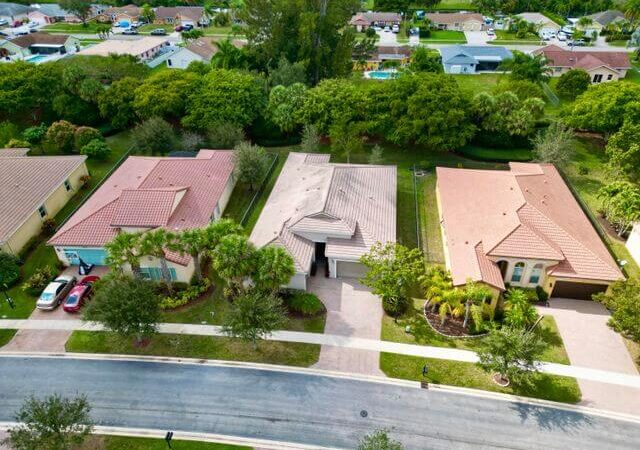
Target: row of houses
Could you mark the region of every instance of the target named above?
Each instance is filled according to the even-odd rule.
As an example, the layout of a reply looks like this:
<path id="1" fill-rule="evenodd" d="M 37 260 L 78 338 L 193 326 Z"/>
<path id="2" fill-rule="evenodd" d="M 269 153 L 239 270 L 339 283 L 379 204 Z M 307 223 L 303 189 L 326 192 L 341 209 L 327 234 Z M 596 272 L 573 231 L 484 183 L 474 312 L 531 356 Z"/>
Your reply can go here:
<path id="1" fill-rule="evenodd" d="M 471 280 L 488 286 L 497 298 L 509 285 L 530 288 L 540 287 L 553 296 L 586 299 L 624 276 L 557 170 L 550 164 L 511 163 L 508 170 L 474 170 L 438 167 L 436 195 L 446 262 L 455 286 L 463 286 Z M 397 171 L 395 165 L 333 164 L 328 154 L 294 153 L 290 153 L 249 238 L 258 247 L 273 245 L 282 247 L 293 256 L 296 272 L 288 287 L 305 290 L 310 277 L 361 278 L 366 271 L 359 258 L 377 243 L 397 242 Z M 103 267 L 107 262 L 106 244 L 119 233 L 144 232 L 162 227 L 173 232 L 205 226 L 223 216 L 235 185 L 233 154 L 227 150 L 202 150 L 194 157 L 129 157 L 48 241 L 64 265 L 93 264 Z M 6 182 L 0 185 L 0 243 L 2 250 L 17 254 L 38 233 L 46 219 L 53 217 L 78 190 L 87 171 L 84 156 L 26 156 L 27 149 L 0 150 L 0 174 Z M 165 250 L 172 279 L 187 282 L 194 273 L 194 264 L 189 256 Z M 143 276 L 154 280 L 161 277 L 160 262 L 156 257 L 140 255 Z"/>

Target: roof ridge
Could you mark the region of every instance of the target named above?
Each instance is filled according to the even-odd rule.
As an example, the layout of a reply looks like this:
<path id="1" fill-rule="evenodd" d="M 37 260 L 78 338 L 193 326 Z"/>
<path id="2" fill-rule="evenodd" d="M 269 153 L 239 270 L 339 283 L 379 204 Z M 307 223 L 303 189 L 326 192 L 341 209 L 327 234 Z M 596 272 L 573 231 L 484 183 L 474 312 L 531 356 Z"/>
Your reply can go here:
<path id="1" fill-rule="evenodd" d="M 86 217 L 82 219 L 63 232 L 54 234 L 47 242 L 51 242 L 52 240 L 57 239 L 65 235 L 69 232 L 74 229 L 78 226 L 94 216 L 97 213 L 101 211 L 107 207 L 113 204 L 119 200 L 119 196 L 112 201 L 105 204 Z"/>

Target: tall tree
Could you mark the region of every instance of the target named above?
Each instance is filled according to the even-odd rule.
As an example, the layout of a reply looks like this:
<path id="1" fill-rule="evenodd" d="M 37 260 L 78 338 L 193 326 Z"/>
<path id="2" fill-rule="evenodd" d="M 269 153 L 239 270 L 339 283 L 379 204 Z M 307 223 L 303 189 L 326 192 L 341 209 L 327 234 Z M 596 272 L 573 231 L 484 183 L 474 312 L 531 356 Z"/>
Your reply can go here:
<path id="1" fill-rule="evenodd" d="M 305 85 L 300 83 L 296 83 L 286 87 L 279 84 L 270 90 L 267 112 L 272 122 L 285 132 L 292 132 L 300 122 L 299 113 L 304 103 L 307 89 Z"/>
<path id="2" fill-rule="evenodd" d="M 126 129 L 137 120 L 137 115 L 134 106 L 135 96 L 131 94 L 134 93 L 141 83 L 139 79 L 132 77 L 125 77 L 112 83 L 109 89 L 103 91 L 98 98 L 98 105 L 101 117 L 109 121 L 114 128 L 119 129 Z"/>
<path id="3" fill-rule="evenodd" d="M 157 324 L 161 318 L 160 297 L 156 292 L 154 284 L 148 281 L 118 275 L 109 277 L 100 281 L 96 286 L 92 301 L 87 304 L 84 311 L 83 320 L 98 322 L 102 324 L 108 329 L 126 337 L 134 337 L 139 345 L 145 337 L 149 337 L 157 332 Z"/>
<path id="4" fill-rule="evenodd" d="M 625 121 L 622 127 L 608 140 L 605 151 L 609 159 L 607 165 L 612 174 L 617 178 L 623 177 L 636 182 L 640 181 L 640 125 L 630 121 Z"/>
<path id="5" fill-rule="evenodd" d="M 543 82 L 548 80 L 550 76 L 550 70 L 543 55 L 530 55 L 514 50 L 512 58 L 506 59 L 500 64 L 499 69 L 505 71 L 510 71 L 510 76 L 514 79 L 523 79 L 535 82 Z"/>
<path id="6" fill-rule="evenodd" d="M 91 13 L 92 4 L 91 0 L 60 0 L 59 4 L 61 8 L 71 13 L 79 18 L 84 26 L 86 26 L 87 19 L 88 19 Z"/>
<path id="7" fill-rule="evenodd" d="M 105 246 L 108 255 L 107 262 L 111 268 L 121 272 L 124 264 L 128 263 L 135 278 L 140 278 L 140 256 L 138 249 L 141 238 L 141 233 L 134 233 L 120 232 L 109 242 Z"/>
<path id="8" fill-rule="evenodd" d="M 574 100 L 581 94 L 586 91 L 591 84 L 591 76 L 583 69 L 572 69 L 561 75 L 556 86 L 556 90 L 559 96 L 569 100 Z"/>
<path id="9" fill-rule="evenodd" d="M 269 159 L 268 155 L 263 147 L 253 145 L 247 142 L 242 142 L 234 147 L 234 173 L 238 181 L 249 185 L 251 192 L 256 184 L 261 181 L 265 174 L 268 167 Z"/>
<path id="10" fill-rule="evenodd" d="M 155 12 L 151 6 L 147 3 L 145 3 L 142 7 L 140 16 L 148 23 L 153 23 L 156 17 Z"/>
<path id="11" fill-rule="evenodd" d="M 135 91 L 135 98 L 133 105 L 136 112 L 141 118 L 160 117 L 171 119 L 179 119 L 187 112 L 188 98 L 199 86 L 201 78 L 198 74 L 189 71 L 175 70 L 159 71 L 145 79 Z"/>
<path id="12" fill-rule="evenodd" d="M 203 238 L 206 250 L 210 256 L 217 246 L 224 237 L 230 235 L 238 235 L 242 234 L 242 227 L 231 219 L 223 218 L 208 224 L 203 230 Z"/>
<path id="13" fill-rule="evenodd" d="M 229 312 L 226 316 L 223 326 L 223 331 L 227 334 L 248 341 L 252 342 L 254 350 L 257 348 L 257 340 L 265 337 L 269 335 L 275 330 L 285 325 L 287 320 L 286 311 L 282 304 L 282 300 L 271 294 L 265 294 L 256 290 L 250 290 L 243 293 L 237 298 L 234 301 Z"/>
<path id="14" fill-rule="evenodd" d="M 247 67 L 248 63 L 245 52 L 242 48 L 237 47 L 231 39 L 226 39 L 215 43 L 218 49 L 211 59 L 211 63 L 212 67 L 220 69 L 244 69 Z"/>
<path id="15" fill-rule="evenodd" d="M 635 341 L 640 343 L 640 282 L 637 277 L 614 282 L 606 292 L 594 295 L 593 299 L 601 303 L 612 312 L 609 324 L 613 329 L 629 337 Z"/>
<path id="16" fill-rule="evenodd" d="M 254 245 L 250 242 L 246 236 L 233 234 L 223 237 L 215 248 L 212 253 L 212 263 L 213 267 L 221 278 L 225 280 L 229 289 L 229 296 L 234 296 L 243 290 L 243 283 L 244 279 L 250 277 L 254 271 L 256 260 L 255 256 L 256 252 Z"/>
<path id="17" fill-rule="evenodd" d="M 557 121 L 552 121 L 545 131 L 541 131 L 532 138 L 533 150 L 537 160 L 547 163 L 551 163 L 561 167 L 566 166 L 570 161 L 573 154 L 573 146 L 571 145 L 574 139 L 574 134 L 572 129 Z"/>
<path id="18" fill-rule="evenodd" d="M 163 154 L 176 149 L 179 145 L 177 137 L 171 124 L 159 117 L 152 117 L 137 125 L 132 131 L 132 139 L 135 149 L 142 153 L 149 153 L 153 154 L 158 153 Z"/>
<path id="19" fill-rule="evenodd" d="M 146 255 L 156 257 L 160 263 L 162 278 L 164 282 L 171 286 L 172 281 L 166 257 L 165 249 L 169 248 L 173 246 L 176 238 L 175 234 L 160 228 L 146 232 L 142 235 L 139 242 L 139 251 L 141 255 Z"/>
<path id="20" fill-rule="evenodd" d="M 9 429 L 9 437 L 4 442 L 15 450 L 34 450 L 38 449 L 57 450 L 69 450 L 82 444 L 91 433 L 93 429 L 93 422 L 90 416 L 91 407 L 85 395 L 70 399 L 56 394 L 44 398 L 40 400 L 32 396 L 26 400 L 16 414 L 15 419 L 18 425 Z"/>

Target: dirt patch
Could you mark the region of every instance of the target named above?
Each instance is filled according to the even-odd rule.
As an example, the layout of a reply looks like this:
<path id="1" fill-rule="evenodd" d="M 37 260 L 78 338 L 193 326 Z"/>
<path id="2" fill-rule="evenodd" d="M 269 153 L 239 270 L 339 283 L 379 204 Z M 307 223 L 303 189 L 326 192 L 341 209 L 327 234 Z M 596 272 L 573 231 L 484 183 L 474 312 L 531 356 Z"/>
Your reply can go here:
<path id="1" fill-rule="evenodd" d="M 444 324 L 443 325 L 439 313 L 432 312 L 428 307 L 425 311 L 425 316 L 430 326 L 436 331 L 448 337 L 474 337 L 479 335 L 469 334 L 468 330 L 463 327 L 464 319 L 461 317 L 454 317 L 448 316 Z"/>
<path id="2" fill-rule="evenodd" d="M 601 227 L 610 238 L 623 243 L 626 241 L 623 238 L 619 236 L 613 227 L 610 223 L 606 218 L 599 214 L 598 213 L 597 220 Z"/>

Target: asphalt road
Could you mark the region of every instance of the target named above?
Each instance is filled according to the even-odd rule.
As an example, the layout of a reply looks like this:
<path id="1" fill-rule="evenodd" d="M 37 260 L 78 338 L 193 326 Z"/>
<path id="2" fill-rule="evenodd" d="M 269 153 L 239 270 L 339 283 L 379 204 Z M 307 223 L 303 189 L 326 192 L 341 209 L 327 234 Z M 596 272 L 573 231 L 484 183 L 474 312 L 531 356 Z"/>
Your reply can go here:
<path id="1" fill-rule="evenodd" d="M 55 392 L 68 396 L 86 392 L 93 406 L 93 416 L 99 425 L 203 432 L 343 448 L 355 448 L 359 438 L 376 428 L 386 428 L 409 449 L 493 448 L 534 449 L 640 449 L 640 424 L 588 415 L 577 412 L 440 391 L 313 375 L 240 368 L 170 364 L 153 362 L 2 357 L 0 361 L 0 421 L 11 421 L 15 411 L 28 395 L 44 396 Z M 366 417 L 360 416 L 363 410 L 367 411 Z"/>

